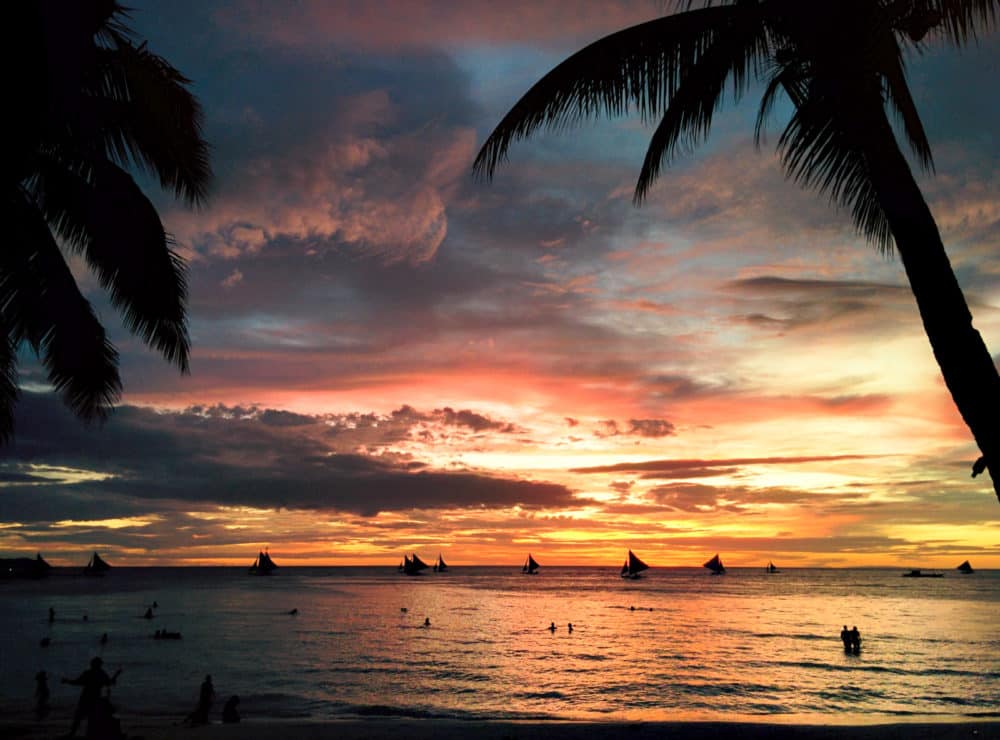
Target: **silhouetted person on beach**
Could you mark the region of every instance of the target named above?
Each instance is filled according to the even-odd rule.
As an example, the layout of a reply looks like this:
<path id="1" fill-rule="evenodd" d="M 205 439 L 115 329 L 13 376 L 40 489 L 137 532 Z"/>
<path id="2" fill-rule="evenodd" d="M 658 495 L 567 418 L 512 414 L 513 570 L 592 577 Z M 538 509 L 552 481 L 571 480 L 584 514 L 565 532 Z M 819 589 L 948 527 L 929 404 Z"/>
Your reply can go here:
<path id="1" fill-rule="evenodd" d="M 107 644 L 108 640 L 108 635 L 105 631 L 105 633 L 103 633 L 99 641 L 101 645 L 103 645 Z"/>
<path id="2" fill-rule="evenodd" d="M 193 712 L 188 716 L 187 720 L 190 724 L 195 725 L 207 724 L 209 721 L 208 717 L 215 694 L 210 674 L 206 676 L 200 688 L 198 704 Z"/>
<path id="3" fill-rule="evenodd" d="M 431 623 L 428 616 L 426 619 L 425 617 L 424 627 L 430 627 L 431 625 Z"/>
<path id="4" fill-rule="evenodd" d="M 36 683 L 35 694 L 35 711 L 36 719 L 40 720 L 49 714 L 49 701 L 50 693 L 47 681 L 47 673 L 43 670 L 36 673 L 35 679 Z"/>
<path id="5" fill-rule="evenodd" d="M 50 607 L 48 611 L 48 620 L 50 624 L 54 622 L 55 618 L 55 612 L 54 608 Z"/>
<path id="6" fill-rule="evenodd" d="M 568 623 L 568 632 L 571 633 L 572 633 L 574 629 L 572 623 Z"/>
<path id="7" fill-rule="evenodd" d="M 851 634 L 846 625 L 844 624 L 840 636 L 844 646 L 845 651 L 849 651 L 851 648 Z"/>
<path id="8" fill-rule="evenodd" d="M 553 633 L 556 631 L 556 627 L 554 622 L 551 622 L 551 623 L 548 629 Z"/>
<path id="9" fill-rule="evenodd" d="M 121 668 L 110 678 L 102 668 L 103 661 L 100 657 L 96 657 L 91 660 L 89 669 L 85 671 L 76 679 L 63 678 L 60 683 L 74 685 L 82 687 L 81 693 L 68 736 L 73 738 L 80 723 L 86 718 L 88 722 L 88 735 L 92 734 L 90 730 L 91 718 L 98 706 L 98 702 L 101 698 L 101 692 L 104 687 L 114 685 L 121 672 Z"/>
<path id="10" fill-rule="evenodd" d="M 240 718 L 237 708 L 240 701 L 238 696 L 233 695 L 225 703 L 222 714 L 222 719 L 223 723 L 240 723 Z"/>
<path id="11" fill-rule="evenodd" d="M 852 627 L 850 634 L 850 648 L 855 654 L 860 652 L 861 643 L 861 639 L 859 631 L 856 625 Z"/>

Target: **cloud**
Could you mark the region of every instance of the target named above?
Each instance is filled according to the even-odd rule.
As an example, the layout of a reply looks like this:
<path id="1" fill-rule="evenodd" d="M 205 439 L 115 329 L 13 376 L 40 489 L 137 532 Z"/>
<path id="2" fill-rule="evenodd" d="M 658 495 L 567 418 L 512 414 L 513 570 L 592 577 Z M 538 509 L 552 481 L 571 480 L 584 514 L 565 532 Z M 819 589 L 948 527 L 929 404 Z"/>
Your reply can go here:
<path id="1" fill-rule="evenodd" d="M 275 6 L 266 2 L 246 2 L 219 7 L 213 15 L 217 23 L 255 39 L 291 47 L 337 44 L 378 51 L 397 48 L 435 46 L 464 48 L 482 45 L 566 45 L 597 37 L 663 15 L 664 5 L 654 0 L 638 2 L 583 0 L 574 5 L 574 12 L 566 14 L 558 4 L 516 1 L 499 4 L 483 0 L 444 4 L 428 0 L 414 0 L 402 3 L 369 2 L 332 4 L 318 0 L 307 0 L 292 6 Z"/>
<path id="2" fill-rule="evenodd" d="M 627 462 L 598 466 L 573 468 L 572 472 L 589 474 L 596 473 L 626 473 L 639 474 L 646 479 L 703 477 L 724 474 L 730 474 L 743 467 L 766 465 L 783 465 L 819 462 L 834 462 L 865 459 L 872 457 L 864 455 L 820 455 L 818 456 L 794 456 L 705 459 L 670 459 L 635 462 Z"/>
<path id="3" fill-rule="evenodd" d="M 352 512 L 370 517 L 385 511 L 452 508 L 476 509 L 519 506 L 529 508 L 567 506 L 575 500 L 566 486 L 462 469 L 441 471 L 400 455 L 374 455 L 336 451 L 323 435 L 336 418 L 312 417 L 268 409 L 211 407 L 170 414 L 124 405 L 101 429 L 85 428 L 67 413 L 54 396 L 25 393 L 18 407 L 16 442 L 0 451 L 8 475 L 13 477 L 4 495 L 17 490 L 17 478 L 27 464 L 65 471 L 47 485 L 62 494 L 48 512 L 49 520 L 66 518 L 59 505 L 92 519 L 107 516 L 106 502 L 109 496 L 125 503 L 121 511 L 136 513 L 152 502 L 154 510 L 165 501 L 174 509 L 179 501 L 198 507 L 222 505 Z M 78 470 L 102 473 L 106 479 L 80 481 Z M 18 521 L 17 506 L 5 509 L 10 521 Z M 34 486 L 31 491 L 41 498 L 46 494 Z"/>

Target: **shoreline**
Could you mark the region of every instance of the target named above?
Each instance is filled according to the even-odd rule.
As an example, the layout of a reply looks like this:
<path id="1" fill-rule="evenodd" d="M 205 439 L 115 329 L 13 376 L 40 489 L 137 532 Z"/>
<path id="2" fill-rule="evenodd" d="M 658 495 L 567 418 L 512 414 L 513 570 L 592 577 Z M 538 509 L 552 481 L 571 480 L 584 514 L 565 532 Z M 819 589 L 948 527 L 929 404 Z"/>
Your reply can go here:
<path id="1" fill-rule="evenodd" d="M 194 727 L 184 725 L 174 717 L 121 716 L 122 729 L 131 740 L 262 740 L 275 737 L 285 740 L 318 740 L 335 736 L 340 740 L 378 740 L 393 738 L 420 740 L 459 740 L 463 738 L 482 740 L 648 740 L 667 737 L 677 740 L 709 740 L 715 738 L 737 738 L 744 740 L 831 740 L 843 738 L 868 740 L 943 740 L 1000 738 L 1000 720 L 949 718 L 940 720 L 892 721 L 864 724 L 838 722 L 818 723 L 813 719 L 799 723 L 787 723 L 764 717 L 762 721 L 732 720 L 636 721 L 612 720 L 608 721 L 470 720 L 398 718 L 288 719 L 251 718 L 236 724 L 213 723 Z M 26 718 L 7 718 L 0 721 L 0 735 L 11 740 L 40 740 L 64 737 L 69 725 L 69 716 L 39 721 Z"/>

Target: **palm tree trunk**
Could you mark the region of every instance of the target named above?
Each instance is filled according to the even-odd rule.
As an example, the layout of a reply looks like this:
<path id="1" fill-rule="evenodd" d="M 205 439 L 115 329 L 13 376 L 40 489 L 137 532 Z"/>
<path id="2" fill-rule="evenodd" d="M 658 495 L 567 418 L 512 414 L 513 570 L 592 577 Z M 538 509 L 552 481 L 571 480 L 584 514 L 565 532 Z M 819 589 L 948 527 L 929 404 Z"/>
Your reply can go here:
<path id="1" fill-rule="evenodd" d="M 944 248 L 937 225 L 900 149 L 883 108 L 878 105 L 879 114 L 868 119 L 866 130 L 860 138 L 871 178 L 888 221 L 935 357 L 941 369 L 944 380 L 961 415 L 971 431 L 982 453 L 997 496 L 1000 501 L 1000 376 L 982 337 L 972 324 L 972 316 Z"/>

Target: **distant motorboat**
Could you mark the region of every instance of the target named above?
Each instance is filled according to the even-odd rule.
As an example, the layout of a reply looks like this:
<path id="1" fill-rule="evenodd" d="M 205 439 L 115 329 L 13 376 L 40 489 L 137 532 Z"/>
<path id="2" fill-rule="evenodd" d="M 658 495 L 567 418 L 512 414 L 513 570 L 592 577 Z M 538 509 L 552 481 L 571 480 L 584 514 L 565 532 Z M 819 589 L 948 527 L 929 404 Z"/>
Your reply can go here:
<path id="1" fill-rule="evenodd" d="M 967 560 L 960 564 L 957 568 L 958 571 L 963 574 L 971 574 L 976 573 L 968 560 Z"/>
<path id="2" fill-rule="evenodd" d="M 433 567 L 434 572 L 447 572 L 448 567 L 440 553 L 439 554 L 437 562 Z"/>
<path id="3" fill-rule="evenodd" d="M 537 575 L 540 566 L 533 558 L 531 554 L 529 553 L 526 561 L 522 569 L 522 574 L 531 575 Z"/>
<path id="4" fill-rule="evenodd" d="M 718 554 L 702 565 L 711 571 L 713 575 L 720 575 L 725 574 L 726 570 Z"/>
<path id="5" fill-rule="evenodd" d="M 249 575 L 254 575 L 263 576 L 272 575 L 275 570 L 279 567 L 275 564 L 266 551 L 260 551 L 258 556 L 248 570 Z"/>
<path id="6" fill-rule="evenodd" d="M 412 576 L 419 575 L 421 571 L 431 567 L 427 563 L 423 562 L 415 553 L 410 557 L 404 555 L 403 573 Z"/>
<path id="7" fill-rule="evenodd" d="M 648 569 L 649 566 L 640 559 L 630 550 L 620 572 L 621 578 L 636 579 L 640 577 L 640 572 Z"/>
<path id="8" fill-rule="evenodd" d="M 113 567 L 101 558 L 99 554 L 95 551 L 87 565 L 84 568 L 84 575 L 95 576 L 102 577 Z"/>
<path id="9" fill-rule="evenodd" d="M 945 575 L 942 573 L 925 573 L 918 569 L 914 569 L 906 573 L 902 573 L 902 577 L 915 578 L 940 578 Z"/>
<path id="10" fill-rule="evenodd" d="M 39 552 L 34 559 L 28 557 L 0 559 L 0 579 L 39 579 L 48 576 L 52 566 L 44 560 Z"/>
<path id="11" fill-rule="evenodd" d="M 776 574 L 781 572 L 773 563 L 769 561 L 769 562 L 765 569 L 768 574 Z"/>

